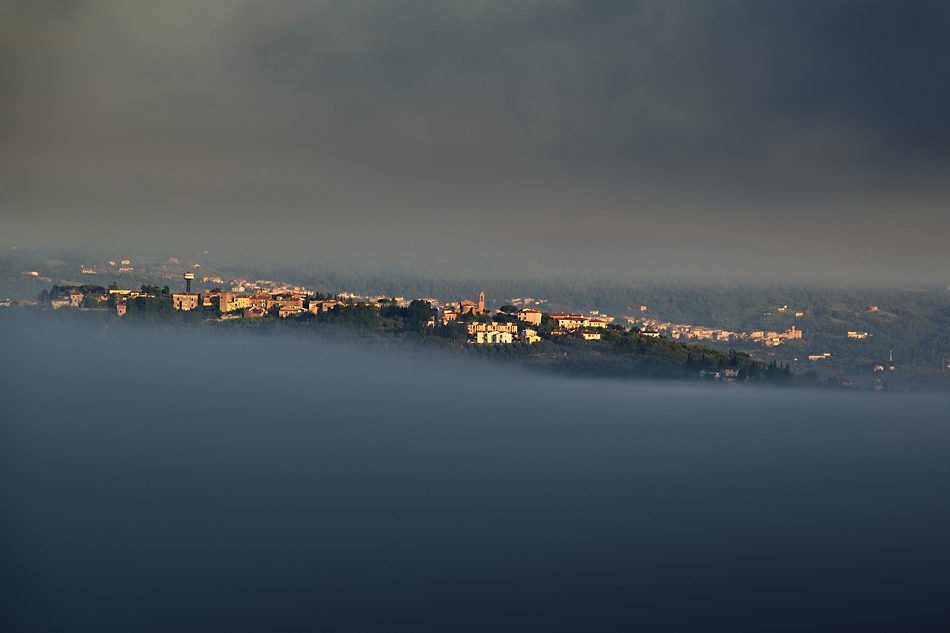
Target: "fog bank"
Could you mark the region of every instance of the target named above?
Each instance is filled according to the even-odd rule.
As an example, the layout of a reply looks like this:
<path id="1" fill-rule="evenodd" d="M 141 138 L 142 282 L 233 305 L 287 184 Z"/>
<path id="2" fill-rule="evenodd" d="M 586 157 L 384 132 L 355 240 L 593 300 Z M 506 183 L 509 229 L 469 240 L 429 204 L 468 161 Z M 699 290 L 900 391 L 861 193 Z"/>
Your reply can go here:
<path id="1" fill-rule="evenodd" d="M 367 353 L 293 337 L 239 338 L 75 329 L 70 332 L 23 328 L 0 333 L 0 506 L 0 620 L 5 631 L 344 628 L 612 630 L 684 628 L 936 628 L 946 624 L 948 492 L 946 398 L 687 387 L 636 382 L 551 379 L 494 365 Z"/>

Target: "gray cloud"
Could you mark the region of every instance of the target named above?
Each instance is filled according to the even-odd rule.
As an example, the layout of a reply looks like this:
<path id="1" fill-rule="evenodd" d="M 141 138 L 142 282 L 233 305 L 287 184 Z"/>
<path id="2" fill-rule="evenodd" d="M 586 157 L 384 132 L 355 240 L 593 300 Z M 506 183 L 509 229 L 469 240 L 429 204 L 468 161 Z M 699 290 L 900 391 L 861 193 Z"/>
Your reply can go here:
<path id="1" fill-rule="evenodd" d="M 6 3 L 2 9 L 0 168 L 6 194 L 3 227 L 12 239 L 27 240 L 68 228 L 124 239 L 137 233 L 182 235 L 187 225 L 204 241 L 251 242 L 264 249 L 358 240 L 384 252 L 392 239 L 454 252 L 470 243 L 474 225 L 504 228 L 493 244 L 537 253 L 552 245 L 576 251 L 578 266 L 597 255 L 604 238 L 659 247 L 636 261 L 619 245 L 612 259 L 639 267 L 671 265 L 661 253 L 727 259 L 738 249 L 792 248 L 803 260 L 822 241 L 863 253 L 871 243 L 907 244 L 906 255 L 928 254 L 923 265 L 905 266 L 900 273 L 911 277 L 932 269 L 947 241 L 946 186 L 950 145 L 948 73 L 950 10 L 937 2 L 803 2 L 765 7 L 751 2 L 279 2 L 262 3 Z"/>

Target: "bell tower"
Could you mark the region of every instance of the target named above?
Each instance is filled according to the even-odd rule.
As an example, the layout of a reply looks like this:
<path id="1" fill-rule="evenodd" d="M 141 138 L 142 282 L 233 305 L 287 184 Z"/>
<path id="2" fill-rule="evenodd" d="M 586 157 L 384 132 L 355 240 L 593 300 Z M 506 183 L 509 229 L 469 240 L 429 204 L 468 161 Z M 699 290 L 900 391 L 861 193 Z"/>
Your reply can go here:
<path id="1" fill-rule="evenodd" d="M 480 313 L 484 311 L 485 309 L 485 294 L 484 292 L 480 292 L 479 296 L 478 305 L 478 312 Z"/>

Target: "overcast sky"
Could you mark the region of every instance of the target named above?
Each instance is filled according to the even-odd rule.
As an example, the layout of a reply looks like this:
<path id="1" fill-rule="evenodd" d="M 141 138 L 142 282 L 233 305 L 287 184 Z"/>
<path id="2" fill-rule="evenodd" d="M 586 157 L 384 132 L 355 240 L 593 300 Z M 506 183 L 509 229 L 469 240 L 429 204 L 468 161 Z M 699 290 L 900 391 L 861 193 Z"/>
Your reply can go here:
<path id="1" fill-rule="evenodd" d="M 97 246 L 124 239 L 156 249 L 167 242 L 278 256 L 316 251 L 355 258 L 371 253 L 382 259 L 411 253 L 460 258 L 515 256 L 525 261 L 555 261 L 577 270 L 643 273 L 720 269 L 725 273 L 933 281 L 950 275 L 950 6 L 945 2 L 570 1 L 564 0 L 178 2 L 0 0 L 0 232 L 3 245 L 58 246 L 81 240 Z"/>

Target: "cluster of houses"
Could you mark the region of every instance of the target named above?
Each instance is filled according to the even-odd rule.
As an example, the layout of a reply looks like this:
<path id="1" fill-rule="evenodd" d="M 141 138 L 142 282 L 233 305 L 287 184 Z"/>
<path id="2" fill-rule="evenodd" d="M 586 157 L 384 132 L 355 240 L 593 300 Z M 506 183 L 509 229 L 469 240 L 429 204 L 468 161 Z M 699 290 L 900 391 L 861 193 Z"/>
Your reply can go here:
<path id="1" fill-rule="evenodd" d="M 221 319 L 254 318 L 272 314 L 282 318 L 306 312 L 317 314 L 327 312 L 339 305 L 358 303 L 377 306 L 386 304 L 404 307 L 412 302 L 401 297 L 363 296 L 345 292 L 332 299 L 315 300 L 305 288 L 275 284 L 266 280 L 236 280 L 231 291 L 212 290 L 190 292 L 194 273 L 185 273 L 186 292 L 170 294 L 175 310 L 187 311 L 210 306 L 223 313 Z M 794 327 L 785 332 L 759 331 L 740 333 L 719 329 L 660 321 L 641 317 L 625 317 L 631 324 L 639 326 L 643 336 L 658 337 L 664 332 L 670 339 L 731 341 L 748 340 L 774 346 L 791 339 L 801 339 L 803 333 Z M 544 301 L 528 298 L 510 300 L 510 306 L 525 306 L 516 312 L 504 313 L 508 317 L 517 317 L 522 327 L 507 318 L 492 322 L 474 321 L 467 324 L 472 343 L 513 343 L 516 339 L 529 344 L 540 340 L 536 328 L 541 325 L 542 312 L 526 306 L 531 303 L 538 304 Z M 556 324 L 551 334 L 593 340 L 601 339 L 603 331 L 613 319 L 593 312 L 590 316 L 571 313 L 550 313 Z M 435 299 L 422 299 L 437 309 L 437 314 L 429 322 L 430 326 L 445 325 L 467 315 L 485 314 L 485 295 L 482 291 L 477 301 L 466 300 L 442 305 Z M 107 296 L 96 296 L 103 302 L 112 296 L 118 315 L 125 315 L 127 308 L 127 300 L 147 293 L 110 288 Z M 51 301 L 52 308 L 83 305 L 84 293 L 73 289 L 68 295 L 62 295 Z M 862 332 L 848 332 L 850 338 L 863 338 L 869 335 Z M 223 282 L 220 278 L 204 277 L 205 282 Z M 234 291 L 254 288 L 252 293 Z"/>
<path id="2" fill-rule="evenodd" d="M 213 290 L 190 292 L 194 273 L 185 273 L 186 292 L 170 294 L 175 310 L 187 311 L 210 306 L 223 313 L 221 319 L 254 318 L 272 314 L 282 318 L 309 311 L 314 314 L 325 313 L 340 305 L 359 303 L 378 306 L 385 304 L 407 306 L 410 302 L 401 297 L 366 297 L 348 293 L 339 294 L 335 299 L 315 300 L 305 288 L 279 286 L 265 280 L 237 280 L 230 291 Z M 509 344 L 519 340 L 528 344 L 540 340 L 536 328 L 541 325 L 542 312 L 526 305 L 543 301 L 523 297 L 516 302 L 523 307 L 516 312 L 504 313 L 507 318 L 492 322 L 472 321 L 467 324 L 471 342 L 477 344 Z M 794 327 L 783 333 L 758 331 L 747 334 L 712 328 L 663 322 L 653 319 L 626 317 L 632 324 L 640 326 L 642 336 L 658 337 L 663 332 L 673 339 L 745 340 L 757 341 L 769 346 L 781 344 L 785 340 L 801 338 L 802 332 Z M 601 339 L 603 331 L 613 319 L 593 312 L 590 316 L 571 313 L 550 313 L 556 324 L 551 334 L 593 340 Z M 434 299 L 423 299 L 437 309 L 437 314 L 429 322 L 430 326 L 445 325 L 467 315 L 485 314 L 485 295 L 483 291 L 476 301 L 467 300 L 441 305 Z M 125 315 L 127 300 L 145 294 L 130 290 L 109 289 L 109 296 L 114 296 L 117 314 Z M 79 290 L 53 300 L 53 307 L 70 306 L 79 307 L 85 297 Z M 204 277 L 205 282 L 224 282 L 219 278 Z M 234 291 L 254 288 L 252 293 Z M 519 322 L 511 322 L 510 317 L 516 317 Z"/>
<path id="3" fill-rule="evenodd" d="M 64 295 L 56 299 L 51 300 L 50 303 L 53 308 L 67 307 L 80 307 L 82 304 L 85 297 L 85 294 L 79 291 L 71 291 L 68 295 Z"/>
<path id="4" fill-rule="evenodd" d="M 216 290 L 212 291 L 190 292 L 191 275 L 186 275 L 186 292 L 170 294 L 175 310 L 187 311 L 203 308 L 214 308 L 223 313 L 220 319 L 259 318 L 271 314 L 282 318 L 308 312 L 315 314 L 328 312 L 337 306 L 358 303 L 378 306 L 387 303 L 404 307 L 410 303 L 402 297 L 363 297 L 344 292 L 335 299 L 316 300 L 305 290 L 277 287 L 267 290 L 260 288 L 249 294 Z M 510 344 L 518 341 L 530 344 L 541 340 L 536 329 L 542 321 L 542 311 L 531 308 L 523 308 L 515 313 L 504 313 L 506 320 L 489 322 L 475 321 L 466 324 L 471 342 L 477 344 Z M 613 319 L 608 317 L 566 313 L 551 313 L 557 325 L 551 334 L 569 336 L 591 340 L 600 340 L 603 330 Z M 424 299 L 437 308 L 437 315 L 428 322 L 429 326 L 450 324 L 463 316 L 485 313 L 485 295 L 482 291 L 477 302 L 465 300 L 440 306 L 435 299 Z M 145 292 L 110 288 L 107 295 L 96 296 L 104 302 L 112 297 L 118 316 L 126 315 L 128 299 L 149 295 Z M 81 307 L 85 294 L 74 289 L 68 294 L 51 301 L 52 307 L 57 308 L 65 306 Z M 647 336 L 659 336 L 656 331 L 645 331 Z M 510 317 L 516 317 L 519 322 L 511 322 Z"/>
<path id="5" fill-rule="evenodd" d="M 344 292 L 335 299 L 316 300 L 302 289 L 283 288 L 267 290 L 259 288 L 252 294 L 218 291 L 190 292 L 190 282 L 185 292 L 170 295 L 175 309 L 185 311 L 211 306 L 223 313 L 222 319 L 262 317 L 269 313 L 283 318 L 308 311 L 314 314 L 325 313 L 340 305 L 356 303 L 379 306 L 386 303 L 406 307 L 410 302 L 401 297 L 364 297 Z M 472 321 L 467 324 L 470 342 L 476 344 L 510 344 L 518 341 L 530 344 L 541 340 L 536 328 L 541 324 L 542 312 L 528 307 L 513 313 L 503 313 L 507 318 L 497 321 Z M 552 334 L 578 337 L 587 340 L 597 340 L 612 318 L 598 316 L 586 317 L 580 314 L 554 313 L 550 315 L 557 325 Z M 430 319 L 428 326 L 444 325 L 454 322 L 465 315 L 485 314 L 485 292 L 481 292 L 477 301 L 466 300 L 440 305 L 435 299 L 423 299 L 437 308 L 437 315 Z M 113 291 L 118 294 L 117 311 L 120 315 L 125 313 L 125 299 L 142 294 L 131 291 Z M 518 322 L 512 322 L 509 317 L 516 317 Z"/>
<path id="6" fill-rule="evenodd" d="M 716 368 L 700 369 L 700 378 L 706 380 L 733 383 L 738 382 L 740 370 L 735 367 L 720 367 Z"/>
<path id="7" fill-rule="evenodd" d="M 185 311 L 205 307 L 212 307 L 224 313 L 221 319 L 238 318 L 259 318 L 271 313 L 283 318 L 306 311 L 305 303 L 309 296 L 306 292 L 280 290 L 276 292 L 259 289 L 252 294 L 242 294 L 220 291 L 205 291 L 198 293 L 174 293 L 172 298 L 175 309 Z M 327 304 L 338 304 L 338 301 L 311 301 L 309 307 L 310 312 L 330 309 Z"/>
<path id="8" fill-rule="evenodd" d="M 609 325 L 610 319 L 598 317 L 585 317 L 579 314 L 561 313 L 552 313 L 551 316 L 557 323 L 557 327 L 551 334 L 564 335 L 571 335 L 589 340 L 599 340 L 601 337 L 601 331 Z"/>
<path id="9" fill-rule="evenodd" d="M 236 279 L 231 282 L 231 287 L 230 292 L 235 293 L 256 293 L 259 291 L 268 291 L 274 294 L 297 293 L 306 294 L 307 290 L 304 286 L 281 285 L 271 280 L 261 280 L 251 281 L 243 279 Z M 203 277 L 202 281 L 206 283 L 213 283 L 221 285 L 225 284 L 224 280 L 218 277 Z"/>
<path id="10" fill-rule="evenodd" d="M 748 333 L 739 333 L 720 329 L 658 321 L 654 319 L 647 319 L 632 317 L 625 317 L 632 324 L 647 328 L 651 335 L 666 331 L 670 339 L 689 340 L 701 340 L 734 341 L 746 340 L 761 343 L 767 346 L 777 346 L 788 340 L 802 339 L 802 332 L 794 326 L 785 332 L 765 331 L 755 331 Z"/>
<path id="11" fill-rule="evenodd" d="M 540 340 L 536 330 L 530 327 L 519 328 L 519 323 L 507 321 L 497 322 L 493 320 L 492 322 L 469 322 L 467 326 L 471 344 L 512 344 L 517 336 L 521 342 L 531 344 Z M 455 303 L 450 303 L 438 308 L 438 316 L 430 321 L 428 325 L 435 326 L 437 322 L 443 326 L 456 321 L 463 315 L 480 314 L 485 312 L 485 294 L 481 292 L 477 303 L 469 300 L 465 300 Z M 516 316 L 518 320 L 530 326 L 538 326 L 541 322 L 541 311 L 525 308 L 511 316 Z"/>
<path id="12" fill-rule="evenodd" d="M 517 317 L 518 321 L 526 323 L 522 329 L 517 324 L 509 321 L 487 323 L 483 322 L 472 322 L 467 325 L 472 343 L 512 343 L 520 331 L 521 341 L 529 344 L 541 340 L 534 328 L 541 325 L 542 313 L 538 309 L 525 308 L 513 313 L 498 313 Z M 555 320 L 557 326 L 551 334 L 578 337 L 587 340 L 600 340 L 602 331 L 612 319 L 607 317 L 586 317 L 580 314 L 560 313 L 551 313 L 551 318 Z M 439 308 L 438 317 L 439 322 L 444 325 L 454 321 L 461 315 L 484 312 L 484 293 L 480 293 L 479 302 L 463 301 Z M 435 318 L 430 324 L 435 325 Z"/>
<path id="13" fill-rule="evenodd" d="M 521 305 L 527 306 L 533 304 L 540 305 L 549 301 L 545 299 L 537 299 L 529 297 L 523 297 L 521 298 L 515 298 L 507 299 L 506 302 L 507 304 L 516 306 Z"/>
<path id="14" fill-rule="evenodd" d="M 776 346 L 787 340 L 802 339 L 802 331 L 793 326 L 791 329 L 780 333 L 772 331 L 754 331 L 748 334 L 741 334 L 736 338 L 741 339 L 746 339 L 762 343 L 767 346 Z"/>

